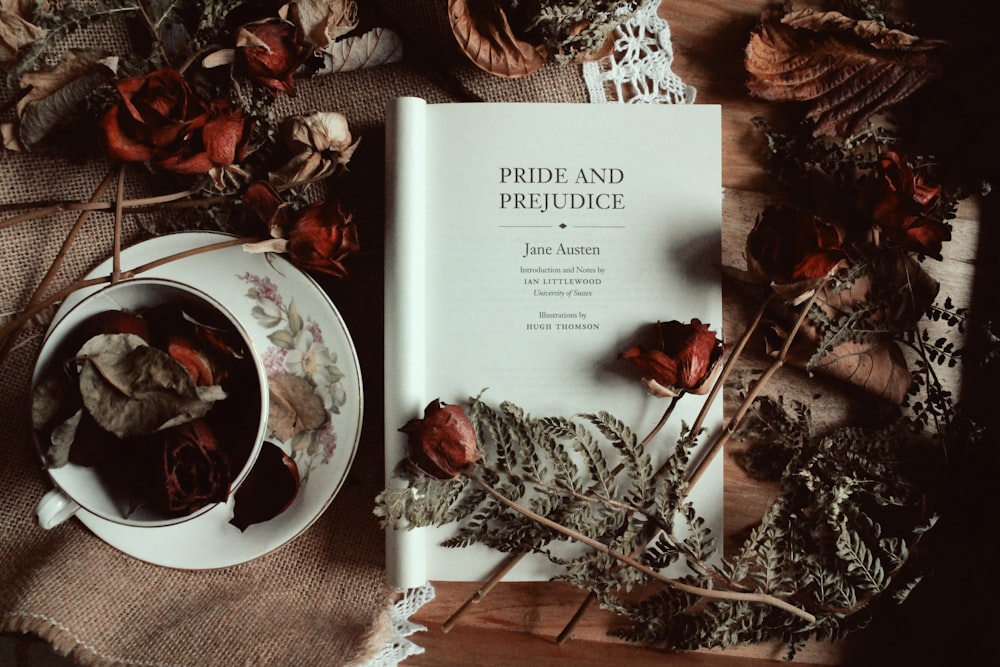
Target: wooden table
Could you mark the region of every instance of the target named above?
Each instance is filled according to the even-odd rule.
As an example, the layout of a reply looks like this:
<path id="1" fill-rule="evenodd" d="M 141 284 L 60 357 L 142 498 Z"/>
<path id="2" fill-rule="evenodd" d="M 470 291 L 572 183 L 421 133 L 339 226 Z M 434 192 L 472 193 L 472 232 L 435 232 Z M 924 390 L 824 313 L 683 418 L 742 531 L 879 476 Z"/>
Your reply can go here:
<path id="1" fill-rule="evenodd" d="M 445 634 L 440 625 L 480 587 L 475 583 L 435 582 L 436 599 L 421 610 L 414 620 L 429 627 L 413 639 L 427 651 L 406 661 L 407 665 L 501 665 L 524 664 L 565 665 L 701 665 L 749 667 L 783 660 L 784 647 L 768 645 L 668 656 L 654 649 L 626 644 L 606 635 L 616 620 L 609 614 L 592 608 L 577 627 L 574 637 L 561 645 L 554 641 L 585 596 L 579 589 L 555 583 L 501 583 L 486 597 L 469 609 L 455 627 Z M 748 97 L 744 85 L 743 50 L 766 2 L 757 0 L 664 0 L 660 11 L 670 24 L 675 55 L 674 72 L 697 89 L 697 102 L 721 104 L 723 123 L 723 183 L 725 190 L 723 217 L 723 263 L 743 269 L 743 243 L 757 214 L 768 199 L 769 178 L 764 165 L 766 148 L 762 134 L 750 122 L 754 116 L 789 112 Z M 739 443 L 728 444 L 725 461 L 725 526 L 727 543 L 758 520 L 774 496 L 775 488 L 751 481 L 730 456 Z M 978 213 L 972 204 L 962 208 L 954 240 L 948 245 L 949 260 L 936 267 L 936 276 L 958 300 L 971 298 L 972 269 L 977 247 Z M 842 664 L 862 649 L 855 641 L 836 644 L 814 642 L 796 656 L 796 664 Z M 837 385 L 825 385 L 813 413 L 832 420 L 841 417 L 851 397 Z M 747 314 L 736 296 L 725 292 L 725 337 L 731 341 L 740 336 Z M 801 377 L 795 370 L 782 371 L 770 394 L 794 395 Z M 762 354 L 750 353 L 748 364 L 762 367 Z M 726 396 L 725 409 L 731 415 L 736 401 Z"/>

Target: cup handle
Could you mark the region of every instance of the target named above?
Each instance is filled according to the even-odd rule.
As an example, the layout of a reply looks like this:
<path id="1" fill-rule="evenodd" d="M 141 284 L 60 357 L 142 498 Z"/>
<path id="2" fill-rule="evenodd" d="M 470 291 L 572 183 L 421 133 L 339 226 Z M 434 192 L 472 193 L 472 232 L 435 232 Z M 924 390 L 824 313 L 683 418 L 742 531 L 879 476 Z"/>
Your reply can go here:
<path id="1" fill-rule="evenodd" d="M 52 489 L 43 496 L 38 503 L 35 510 L 41 528 L 48 530 L 62 523 L 74 515 L 81 508 L 78 504 L 66 496 L 57 489 Z"/>

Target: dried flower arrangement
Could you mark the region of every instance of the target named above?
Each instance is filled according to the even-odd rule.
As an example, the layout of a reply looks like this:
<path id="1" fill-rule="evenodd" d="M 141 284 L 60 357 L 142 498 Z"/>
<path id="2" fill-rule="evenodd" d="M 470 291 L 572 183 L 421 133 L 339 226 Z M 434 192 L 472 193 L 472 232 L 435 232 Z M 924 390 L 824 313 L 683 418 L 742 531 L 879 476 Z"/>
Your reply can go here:
<path id="1" fill-rule="evenodd" d="M 69 209 L 80 213 L 59 254 L 23 310 L 3 323 L 0 338 L 4 358 L 26 322 L 81 287 L 118 281 L 183 256 L 239 244 L 249 251 L 281 253 L 301 269 L 345 278 L 345 260 L 360 250 L 358 229 L 335 189 L 310 186 L 343 174 L 359 144 L 342 112 L 324 109 L 278 119 L 271 106 L 278 95 L 295 96 L 296 79 L 382 64 L 401 57 L 400 40 L 391 32 L 362 21 L 356 0 L 297 0 L 288 3 L 235 0 L 165 2 L 121 0 L 67 0 L 59 3 L 5 2 L 0 30 L 8 112 L 1 126 L 5 150 L 50 155 L 75 161 L 108 161 L 112 169 L 89 201 L 14 202 L 2 208 L 18 213 L 0 222 L 1 229 Z M 204 225 L 234 233 L 237 237 L 122 272 L 119 260 L 123 216 L 152 210 L 197 211 Z M 255 475 L 236 497 L 241 508 L 233 522 L 240 528 L 278 515 L 295 495 L 300 482 L 294 464 L 277 447 L 268 445 Z M 96 209 L 115 212 L 114 267 L 111 275 L 80 281 L 48 294 L 49 286 L 89 214 Z M 219 465 L 210 465 L 216 438 L 205 429 L 185 427 L 189 432 L 165 439 L 166 455 L 192 460 L 188 452 L 203 452 L 206 464 L 188 486 L 213 500 L 228 492 L 228 480 L 216 480 Z M 282 401 L 275 401 L 271 420 L 289 424 L 316 399 L 316 387 L 284 381 L 272 377 Z M 96 26 L 142 46 L 119 53 L 97 47 L 68 49 L 64 43 L 74 32 Z M 193 352 L 172 350 L 161 357 L 170 377 L 190 377 L 198 385 L 200 368 Z M 82 453 L 87 429 L 59 429 L 66 449 L 53 466 Z M 155 174 L 156 195 L 134 200 L 123 198 L 128 170 L 151 189 L 148 174 Z M 186 487 L 169 495 L 169 511 L 185 511 Z M 146 435 L 150 425 L 134 422 L 123 429 L 130 441 Z M 114 202 L 102 202 L 102 195 L 118 179 Z M 190 219 L 178 216 L 180 228 L 188 228 Z M 141 364 L 125 375 L 142 376 Z M 148 405 L 132 413 L 151 413 Z"/>
<path id="2" fill-rule="evenodd" d="M 956 306 L 924 268 L 928 260 L 941 260 L 959 200 L 988 190 L 975 176 L 957 182 L 932 156 L 920 155 L 905 128 L 883 117 L 936 78 L 949 76 L 940 41 L 918 38 L 893 25 L 883 2 L 844 2 L 839 11 L 817 12 L 774 6 L 765 11 L 745 50 L 749 92 L 763 99 L 806 103 L 805 122 L 784 133 L 759 119 L 783 201 L 762 210 L 745 245 L 746 269 L 726 267 L 726 278 L 756 297 L 760 306 L 743 336 L 720 358 L 721 342 L 700 322 L 662 324 L 663 348 L 624 350 L 619 358 L 635 366 L 645 391 L 668 400 L 660 422 L 643 437 L 609 413 L 536 417 L 520 406 L 473 397 L 466 407 L 435 401 L 401 430 L 408 435 L 410 457 L 396 470 L 405 485 L 382 492 L 375 511 L 389 527 L 455 525 L 456 531 L 445 547 L 482 543 L 510 556 L 443 627 L 447 632 L 473 601 L 480 601 L 524 553 L 540 553 L 564 568 L 560 577 L 590 593 L 558 639 L 567 639 L 585 609 L 594 599 L 629 622 L 620 636 L 675 651 L 775 640 L 786 642 L 791 656 L 809 639 L 840 638 L 868 623 L 874 613 L 905 601 L 929 570 L 937 525 L 946 503 L 950 465 L 984 446 L 984 433 L 959 403 L 938 370 L 963 363 L 986 364 L 997 357 L 998 337 L 988 330 L 975 332 L 991 342 L 982 358 L 967 358 L 960 345 L 969 328 L 968 309 Z M 735 552 L 722 554 L 687 498 L 708 462 L 733 437 L 749 443 L 741 462 L 750 475 L 778 484 L 778 498 Z M 852 384 L 866 406 L 859 421 L 817 428 L 807 401 L 765 395 L 770 379 L 786 364 Z M 689 394 L 702 395 L 701 417 L 683 429 L 665 465 L 654 471 L 646 447 L 669 418 L 677 401 Z M 743 401 L 721 432 L 704 444 L 703 415 L 728 381 L 742 393 Z M 750 341 L 766 343 L 773 362 L 741 383 L 732 370 Z M 585 547 L 567 558 L 561 545 L 569 540 Z M 692 448 L 703 443 L 709 454 L 692 461 Z M 931 336 L 930 325 L 944 326 L 946 334 Z"/>

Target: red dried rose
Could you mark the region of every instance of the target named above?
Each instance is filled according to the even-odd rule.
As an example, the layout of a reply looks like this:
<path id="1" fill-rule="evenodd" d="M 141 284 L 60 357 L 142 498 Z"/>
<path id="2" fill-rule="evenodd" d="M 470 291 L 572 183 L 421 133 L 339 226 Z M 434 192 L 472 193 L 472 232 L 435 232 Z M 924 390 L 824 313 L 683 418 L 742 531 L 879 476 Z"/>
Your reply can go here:
<path id="1" fill-rule="evenodd" d="M 234 164 L 245 157 L 252 122 L 245 118 L 243 112 L 226 101 L 207 102 L 197 95 L 177 71 L 169 68 L 162 68 L 147 75 L 121 80 L 115 83 L 123 99 L 107 112 L 100 122 L 107 151 L 112 158 L 127 162 L 150 162 L 179 173 L 210 173 L 221 186 L 221 174 L 227 170 L 236 170 Z"/>
<path id="2" fill-rule="evenodd" d="M 723 353 L 723 343 L 708 326 L 695 317 L 688 325 L 677 321 L 659 322 L 656 327 L 661 341 L 658 349 L 647 349 L 639 344 L 618 355 L 620 359 L 627 360 L 636 366 L 643 374 L 643 384 L 649 394 L 660 397 L 674 397 L 683 393 L 704 394 L 710 390 L 713 379 L 719 369 Z"/>
<path id="3" fill-rule="evenodd" d="M 399 430 L 409 436 L 409 458 L 417 467 L 430 476 L 444 480 L 456 478 L 482 457 L 477 448 L 477 436 L 472 422 L 459 406 L 442 403 L 439 399 L 435 399 L 425 409 L 423 419 L 412 419 Z"/>
<path id="4" fill-rule="evenodd" d="M 244 246 L 250 252 L 270 251 L 288 253 L 290 260 L 301 268 L 343 277 L 348 273 L 342 262 L 344 258 L 360 250 L 357 229 L 351 218 L 351 214 L 344 211 L 338 199 L 333 198 L 311 204 L 295 212 L 289 212 L 288 207 L 273 186 L 265 182 L 254 182 L 249 185 L 242 198 L 243 203 L 266 224 L 272 240 Z"/>
<path id="5" fill-rule="evenodd" d="M 259 21 L 242 26 L 237 36 L 235 56 L 236 62 L 252 77 L 271 89 L 281 91 L 292 96 L 296 95 L 292 76 L 300 64 L 304 50 L 299 41 L 296 27 L 291 22 L 276 18 Z"/>
<path id="6" fill-rule="evenodd" d="M 346 276 L 347 272 L 342 263 L 343 259 L 350 254 L 357 253 L 360 249 L 356 227 L 352 221 L 350 213 L 344 212 L 338 199 L 329 199 L 309 205 L 301 210 L 288 228 L 288 252 L 292 261 L 303 269 L 318 271 L 341 277 Z"/>
<path id="7" fill-rule="evenodd" d="M 895 152 L 886 152 L 879 161 L 878 177 L 871 206 L 876 244 L 880 244 L 883 238 L 894 244 L 917 251 L 940 260 L 943 243 L 951 238 L 950 228 L 941 218 L 934 215 L 934 211 L 940 199 L 941 187 L 926 185 L 904 159 Z"/>
<path id="8" fill-rule="evenodd" d="M 220 448 L 214 433 L 208 423 L 202 419 L 195 419 L 180 425 L 159 432 L 159 468 L 153 471 L 155 480 L 151 490 L 151 500 L 163 510 L 172 515 L 188 514 L 208 504 L 224 501 L 229 493 L 231 475 L 226 455 Z"/>
<path id="9" fill-rule="evenodd" d="M 747 238 L 745 255 L 750 271 L 759 274 L 771 282 L 776 292 L 793 302 L 802 298 L 813 290 L 817 283 L 829 275 L 848 255 L 842 245 L 843 241 L 841 233 L 835 226 L 816 216 L 788 208 L 769 206 L 761 213 Z"/>

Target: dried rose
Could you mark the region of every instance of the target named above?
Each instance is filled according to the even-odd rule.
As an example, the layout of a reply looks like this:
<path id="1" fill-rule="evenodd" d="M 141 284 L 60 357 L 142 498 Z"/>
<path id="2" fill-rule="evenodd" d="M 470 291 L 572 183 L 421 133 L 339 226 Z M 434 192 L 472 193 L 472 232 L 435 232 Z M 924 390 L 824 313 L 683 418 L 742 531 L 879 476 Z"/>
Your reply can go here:
<path id="1" fill-rule="evenodd" d="M 942 243 L 950 239 L 950 228 L 941 218 L 934 215 L 934 211 L 940 199 L 941 187 L 926 185 L 904 159 L 895 152 L 887 152 L 879 159 L 878 180 L 875 186 L 871 207 L 876 243 L 880 245 L 883 239 L 897 245 L 915 250 L 941 260 Z"/>
<path id="2" fill-rule="evenodd" d="M 337 199 L 328 199 L 310 205 L 300 211 L 288 230 L 288 253 L 293 263 L 307 270 L 317 271 L 345 278 L 347 272 L 342 263 L 343 258 L 360 250 L 356 228 L 349 213 L 345 213 Z"/>
<path id="3" fill-rule="evenodd" d="M 835 226 L 816 216 L 788 208 L 769 206 L 761 213 L 747 238 L 745 254 L 749 270 L 767 279 L 778 294 L 790 301 L 797 302 L 803 299 L 847 257 L 841 233 Z"/>
<path id="4" fill-rule="evenodd" d="M 696 318 L 687 324 L 676 321 L 660 322 L 656 325 L 660 340 L 659 349 L 647 349 L 640 345 L 634 346 L 619 355 L 620 359 L 627 360 L 636 366 L 643 374 L 642 382 L 648 393 L 660 397 L 675 397 L 684 392 L 703 395 L 709 391 L 714 377 L 718 372 L 723 353 L 723 343 L 709 327 Z"/>
<path id="5" fill-rule="evenodd" d="M 282 121 L 279 129 L 283 142 L 293 152 L 293 157 L 280 169 L 270 174 L 271 182 L 288 183 L 326 176 L 341 166 L 346 167 L 361 140 L 352 138 L 346 117 L 342 113 L 331 111 L 314 111 L 307 114 L 291 116 Z"/>
<path id="6" fill-rule="evenodd" d="M 160 432 L 157 452 L 159 465 L 153 472 L 154 480 L 149 490 L 151 502 L 170 514 L 179 515 L 190 513 L 208 504 L 223 501 L 228 497 L 231 477 L 227 458 L 208 423 L 202 419 L 196 419 L 179 426 Z"/>
<path id="7" fill-rule="evenodd" d="M 348 256 L 359 251 L 357 231 L 350 214 L 343 211 L 339 200 L 333 198 L 311 204 L 293 213 L 288 212 L 284 203 L 272 185 L 256 181 L 250 185 L 243 196 L 243 201 L 269 228 L 272 239 L 253 244 L 243 245 L 247 252 L 272 252 L 287 253 L 291 261 L 301 268 L 343 277 L 348 274 L 341 261 Z"/>
<path id="8" fill-rule="evenodd" d="M 442 403 L 439 399 L 435 399 L 425 409 L 423 419 L 412 419 L 399 430 L 408 435 L 408 451 L 410 460 L 426 474 L 441 480 L 457 478 L 461 473 L 474 465 L 482 457 L 477 448 L 477 438 L 474 426 L 461 407 Z"/>
<path id="9" fill-rule="evenodd" d="M 235 62 L 251 77 L 259 81 L 271 90 L 278 90 L 294 97 L 295 93 L 292 75 L 302 62 L 303 50 L 298 38 L 295 25 L 288 21 L 276 18 L 253 22 L 240 28 L 236 39 Z"/>
<path id="10" fill-rule="evenodd" d="M 123 99 L 107 112 L 100 122 L 107 150 L 112 158 L 127 162 L 150 162 L 179 173 L 210 173 L 218 186 L 222 187 L 222 174 L 226 171 L 239 171 L 234 162 L 245 158 L 252 122 L 244 117 L 243 112 L 226 101 L 207 102 L 197 95 L 175 69 L 163 68 L 147 75 L 121 80 L 115 83 Z"/>

